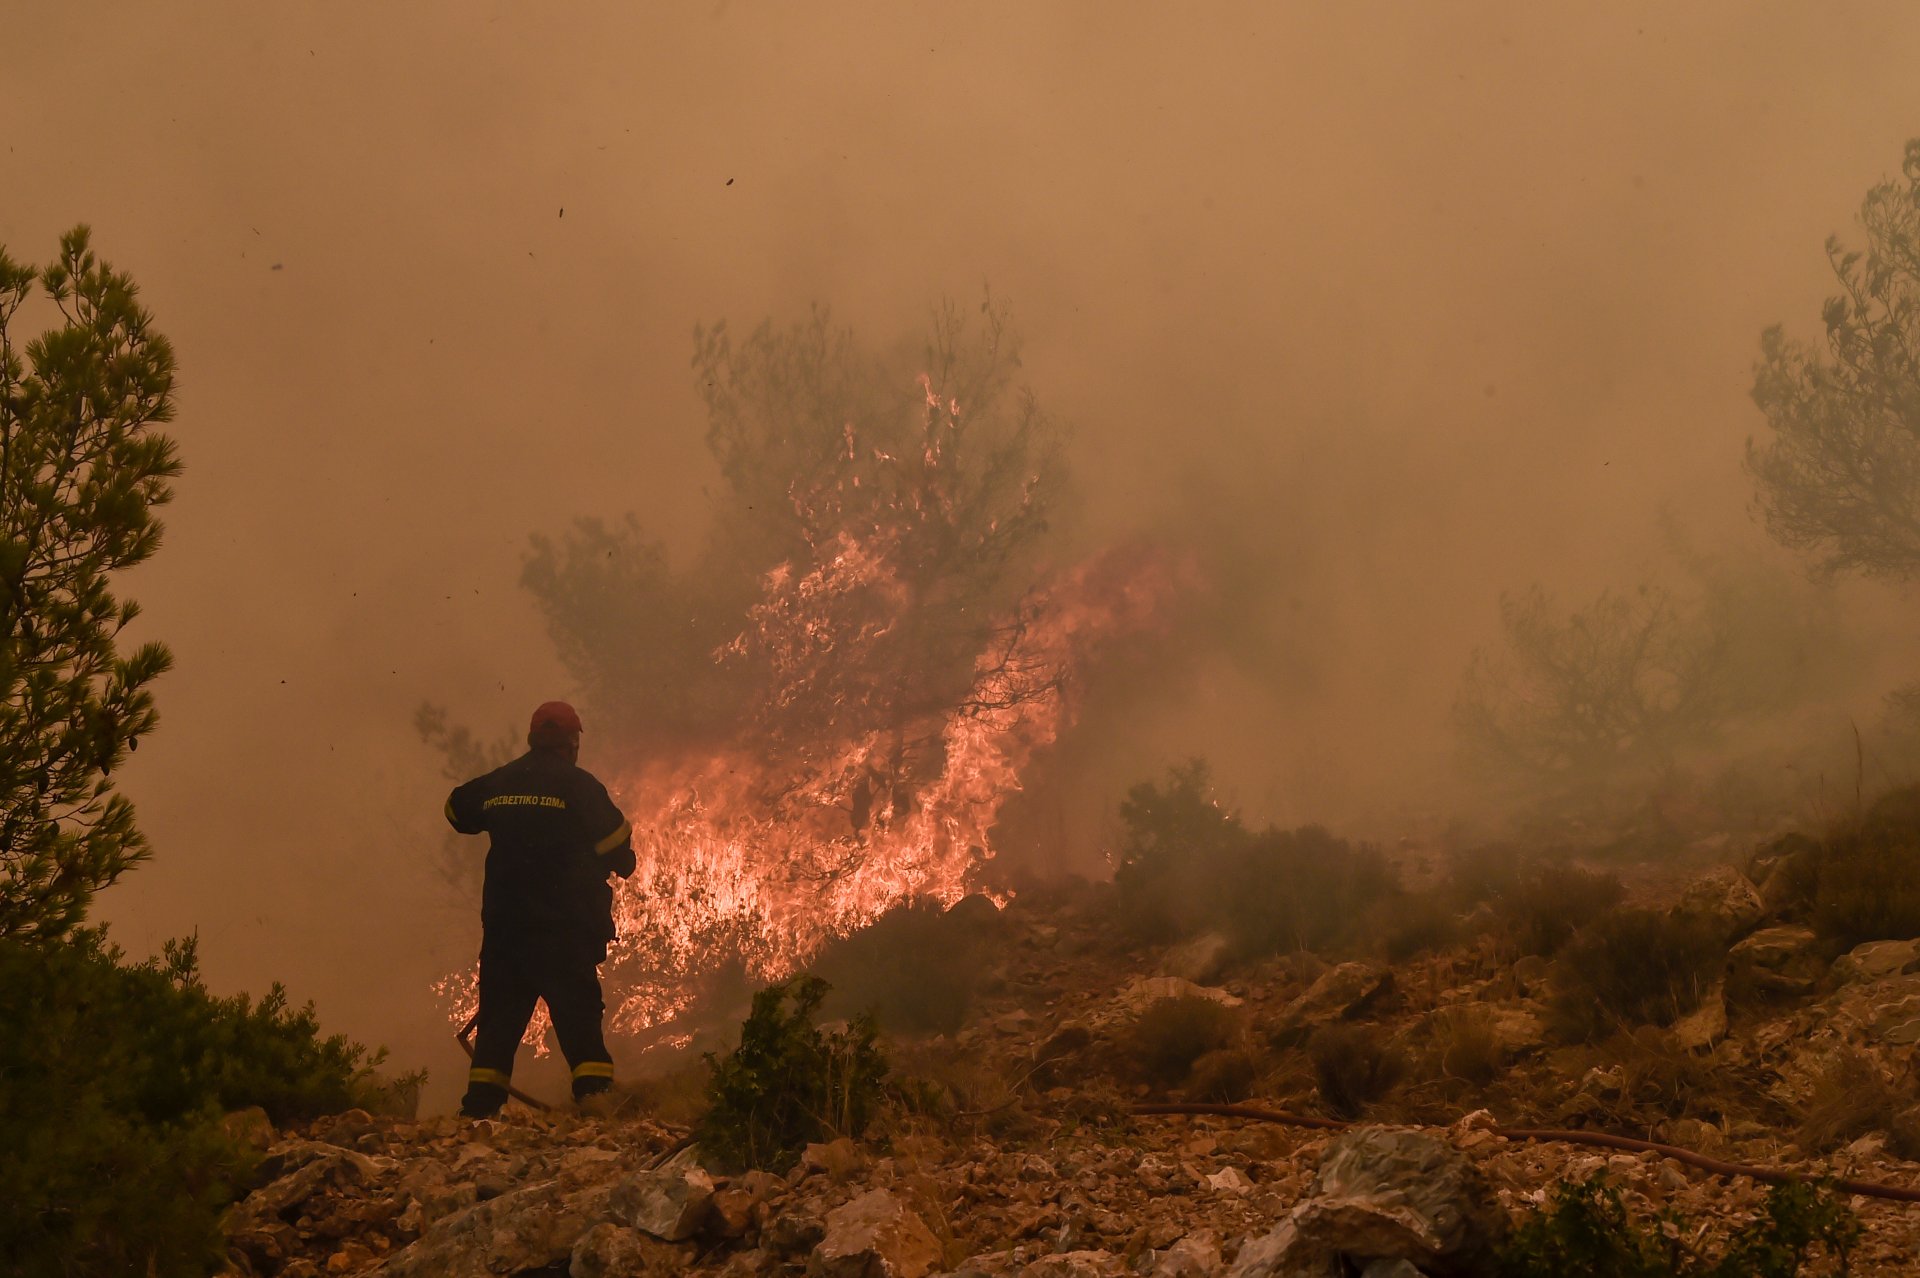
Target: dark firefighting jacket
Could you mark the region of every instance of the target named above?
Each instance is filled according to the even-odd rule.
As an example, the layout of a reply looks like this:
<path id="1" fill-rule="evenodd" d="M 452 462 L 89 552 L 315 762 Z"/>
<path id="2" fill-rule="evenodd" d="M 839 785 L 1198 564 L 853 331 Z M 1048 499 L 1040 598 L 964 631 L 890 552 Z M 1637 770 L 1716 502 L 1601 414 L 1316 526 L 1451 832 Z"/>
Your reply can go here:
<path id="1" fill-rule="evenodd" d="M 535 749 L 502 767 L 453 789 L 444 809 L 452 828 L 464 834 L 488 833 L 491 845 L 486 860 L 482 910 L 483 925 L 490 940 L 532 933 L 590 934 L 601 940 L 613 940 L 609 873 L 627 877 L 636 869 L 629 825 L 599 780 L 557 753 Z"/>

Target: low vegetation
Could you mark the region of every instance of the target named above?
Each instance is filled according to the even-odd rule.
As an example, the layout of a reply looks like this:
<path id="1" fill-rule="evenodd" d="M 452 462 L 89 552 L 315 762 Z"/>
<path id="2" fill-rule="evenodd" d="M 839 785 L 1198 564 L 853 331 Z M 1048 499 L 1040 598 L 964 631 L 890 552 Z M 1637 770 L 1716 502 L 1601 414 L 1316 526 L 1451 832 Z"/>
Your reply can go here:
<path id="1" fill-rule="evenodd" d="M 930 903 L 904 904 L 883 915 L 871 925 L 829 946 L 813 964 L 813 971 L 832 987 L 823 1009 L 829 1015 L 868 1012 L 884 1030 L 901 1033 L 952 1033 L 963 1024 L 985 972 L 984 954 L 998 922 L 990 904 L 977 896 L 948 911 Z"/>
<path id="2" fill-rule="evenodd" d="M 1185 1081 L 1198 1060 L 1227 1046 L 1238 1032 L 1238 1018 L 1234 1011 L 1208 998 L 1194 996 L 1158 1000 L 1144 1010 L 1129 1034 L 1127 1055 L 1148 1083 L 1162 1088 L 1176 1086 Z"/>
<path id="3" fill-rule="evenodd" d="M 1827 1154 L 1871 1133 L 1886 1133 L 1888 1147 L 1903 1159 L 1920 1160 L 1920 1094 L 1910 1073 L 1891 1078 L 1868 1054 L 1854 1047 L 1838 1051 L 1816 1078 L 1796 1134 L 1797 1143 L 1809 1154 Z"/>
<path id="4" fill-rule="evenodd" d="M 1533 1210 L 1517 1226 L 1501 1250 L 1495 1271 L 1502 1278 L 1796 1278 L 1816 1256 L 1826 1257 L 1840 1273 L 1846 1272 L 1848 1254 L 1860 1238 L 1861 1226 L 1852 1212 L 1824 1187 L 1799 1183 L 1772 1186 L 1758 1216 L 1708 1244 L 1702 1236 L 1718 1233 L 1669 1211 L 1639 1219 L 1629 1209 L 1620 1188 L 1602 1175 L 1577 1183 L 1559 1185 L 1546 1208 Z"/>
<path id="5" fill-rule="evenodd" d="M 97 930 L 82 930 L 49 945 L 0 942 L 0 1131 L 6 1132 L 7 1155 L 0 1162 L 0 1249 L 22 1273 L 200 1275 L 223 1255 L 220 1212 L 244 1184 L 250 1154 L 228 1137 L 221 1118 L 228 1112 L 258 1105 L 279 1125 L 382 1100 L 372 1067 L 381 1059 L 341 1036 L 322 1037 L 311 1007 L 293 1010 L 280 986 L 256 1004 L 243 995 L 216 998 L 201 983 L 193 940 L 169 944 L 162 958 L 133 964 Z"/>
<path id="6" fill-rule="evenodd" d="M 791 1167 L 807 1144 L 861 1134 L 880 1104 L 888 1065 L 877 1043 L 878 1029 L 870 1016 L 855 1017 L 843 1031 L 826 1032 L 814 1023 L 829 986 L 817 977 L 805 976 L 770 986 L 756 994 L 737 1047 L 723 1058 L 709 1054 L 708 1110 L 695 1130 L 702 1149 L 720 1164 L 736 1171 L 755 1167 L 780 1172 Z"/>
<path id="7" fill-rule="evenodd" d="M 1906 787 L 1883 796 L 1859 822 L 1845 825 L 1803 856 L 1803 861 L 1789 873 L 1804 895 L 1802 900 L 1809 923 L 1838 948 L 1845 949 L 1869 940 L 1920 938 L 1920 787 Z"/>
<path id="8" fill-rule="evenodd" d="M 1202 760 L 1173 768 L 1165 782 L 1134 785 L 1119 810 L 1125 833 L 1115 880 L 1123 926 L 1139 941 L 1166 941 L 1214 929 L 1227 935 L 1241 958 L 1298 950 L 1325 950 L 1353 941 L 1369 909 L 1395 891 L 1394 878 L 1380 850 L 1340 839 L 1319 826 L 1254 832 L 1212 796 L 1209 770 Z"/>
<path id="9" fill-rule="evenodd" d="M 1557 1035 L 1569 1041 L 1588 1041 L 1619 1028 L 1643 1025 L 1667 1026 L 1695 1009 L 1723 966 L 1726 950 L 1722 939 L 1703 923 L 1651 910 L 1619 909 L 1586 926 L 1563 950 L 1555 968 L 1555 987 L 1549 1012 Z"/>
<path id="10" fill-rule="evenodd" d="M 1390 1042 L 1385 1031 L 1378 1026 L 1335 1023 L 1315 1030 L 1307 1045 L 1321 1100 L 1336 1117 L 1357 1119 L 1388 1094 L 1407 1073 L 1408 1057 Z"/>

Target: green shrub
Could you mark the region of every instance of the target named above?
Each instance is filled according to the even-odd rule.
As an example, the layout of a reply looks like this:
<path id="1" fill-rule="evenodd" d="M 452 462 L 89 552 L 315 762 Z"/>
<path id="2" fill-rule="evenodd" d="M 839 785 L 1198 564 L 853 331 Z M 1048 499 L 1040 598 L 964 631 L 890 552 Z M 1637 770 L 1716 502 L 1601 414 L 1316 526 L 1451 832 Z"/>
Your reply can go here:
<path id="1" fill-rule="evenodd" d="M 222 1112 L 259 1104 L 280 1124 L 350 1107 L 362 1100 L 377 1059 L 341 1037 L 321 1038 L 310 1007 L 292 1013 L 279 986 L 256 1006 L 245 997 L 215 998 L 200 983 L 193 940 L 167 945 L 165 958 L 129 965 L 100 931 L 79 931 L 66 941 L 42 945 L 0 942 L 0 1150 L 0 1250 L 30 1273 L 195 1275 L 207 1273 L 223 1254 L 218 1214 L 244 1176 L 246 1156 L 227 1139 L 220 1125 Z"/>
<path id="2" fill-rule="evenodd" d="M 1726 949 L 1721 939 L 1705 924 L 1643 909 L 1620 909 L 1599 919 L 1581 932 L 1562 952 L 1555 967 L 1555 990 L 1549 1009 L 1557 1033 L 1570 1040 L 1587 1041 L 1614 1027 L 1641 1025 L 1666 1026 L 1695 1009 L 1724 964 Z"/>
<path id="3" fill-rule="evenodd" d="M 1351 938 L 1358 920 L 1395 889 L 1393 876 L 1380 850 L 1339 839 L 1320 827 L 1252 832 L 1211 797 L 1207 765 L 1197 760 L 1172 770 L 1164 786 L 1145 783 L 1133 787 L 1119 811 L 1126 831 L 1115 881 L 1122 923 L 1139 940 L 1162 941 L 1214 928 L 1226 933 L 1242 957 L 1288 950 L 1323 948 Z"/>
<path id="4" fill-rule="evenodd" d="M 699 1145 L 719 1164 L 735 1171 L 756 1167 L 781 1172 L 791 1167 L 806 1144 L 862 1133 L 880 1100 L 887 1069 L 871 1016 L 855 1017 L 843 1032 L 826 1033 L 813 1020 L 830 987 L 817 977 L 805 976 L 770 986 L 756 994 L 737 1048 L 723 1059 L 709 1054 L 708 1111 L 695 1129 Z"/>
<path id="5" fill-rule="evenodd" d="M 1335 1023 L 1317 1028 L 1307 1042 L 1307 1053 L 1312 1064 L 1321 1099 L 1336 1116 L 1352 1119 L 1362 1116 L 1369 1107 L 1384 1097 L 1405 1076 L 1407 1063 L 1404 1054 L 1392 1046 L 1384 1031 L 1374 1026 Z"/>
<path id="6" fill-rule="evenodd" d="M 1618 1188 L 1602 1174 L 1583 1182 L 1558 1184 L 1549 1207 L 1530 1210 L 1501 1246 L 1494 1271 L 1501 1278 L 1796 1278 L 1817 1247 L 1843 1272 L 1861 1231 L 1857 1218 L 1824 1187 L 1798 1183 L 1771 1186 L 1759 1216 L 1731 1232 L 1714 1256 L 1699 1250 L 1701 1231 L 1675 1213 L 1663 1211 L 1644 1224 L 1633 1219 Z"/>
<path id="7" fill-rule="evenodd" d="M 1197 1059 L 1228 1045 L 1236 1035 L 1239 1019 L 1232 1010 L 1215 1001 L 1198 995 L 1157 1000 L 1143 1011 L 1128 1037 L 1129 1055 L 1149 1082 L 1166 1088 L 1184 1082 Z"/>
<path id="8" fill-rule="evenodd" d="M 990 904 L 965 905 L 948 911 L 930 902 L 897 906 L 864 929 L 827 947 L 812 965 L 812 970 L 832 987 L 824 1009 L 830 1015 L 868 1011 L 884 1029 L 904 1033 L 952 1033 L 963 1024 L 986 969 L 982 954 L 998 923 Z"/>

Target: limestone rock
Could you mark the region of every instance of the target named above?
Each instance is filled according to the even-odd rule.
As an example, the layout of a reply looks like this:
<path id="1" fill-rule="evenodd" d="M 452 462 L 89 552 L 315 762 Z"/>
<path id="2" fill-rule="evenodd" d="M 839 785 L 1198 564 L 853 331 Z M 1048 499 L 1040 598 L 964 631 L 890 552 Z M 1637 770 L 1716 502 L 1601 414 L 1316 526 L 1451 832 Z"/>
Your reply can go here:
<path id="1" fill-rule="evenodd" d="M 1043 1257 L 1028 1264 L 1019 1270 L 1019 1278 L 1108 1278 L 1125 1272 L 1124 1260 L 1107 1252 L 1095 1250 L 1076 1250 Z"/>
<path id="2" fill-rule="evenodd" d="M 645 1272 L 648 1257 L 642 1237 L 636 1231 L 608 1222 L 602 1222 L 593 1226 L 580 1236 L 573 1246 L 568 1271 L 569 1278 L 630 1278 Z"/>
<path id="3" fill-rule="evenodd" d="M 570 1261 L 575 1244 L 604 1206 L 604 1194 L 587 1201 L 585 1196 L 567 1197 L 557 1182 L 547 1181 L 480 1202 L 436 1221 L 419 1239 L 372 1272 L 384 1278 L 434 1278 L 448 1274 L 508 1274 Z"/>
<path id="4" fill-rule="evenodd" d="M 805 1145 L 800 1162 L 801 1166 L 811 1171 L 824 1173 L 837 1181 L 846 1180 L 863 1167 L 866 1161 L 865 1154 L 852 1140 L 843 1137 L 830 1142 Z"/>
<path id="5" fill-rule="evenodd" d="M 763 1228 L 764 1242 L 773 1252 L 783 1255 L 795 1255 L 812 1250 L 826 1235 L 826 1225 L 819 1215 L 808 1209 L 796 1207 L 770 1215 Z"/>
<path id="6" fill-rule="evenodd" d="M 1282 1012 L 1278 1028 L 1283 1031 L 1307 1028 L 1320 1023 L 1357 1016 L 1393 989 L 1394 979 L 1391 969 L 1370 961 L 1351 961 L 1338 964 L 1324 973 Z"/>
<path id="7" fill-rule="evenodd" d="M 1134 979 L 1121 991 L 1114 1003 L 1115 1008 L 1128 1016 L 1136 1017 L 1154 1004 L 1163 1000 L 1193 997 L 1208 999 L 1229 1007 L 1239 1006 L 1243 1001 L 1220 988 L 1205 986 L 1177 977 L 1164 976 Z"/>
<path id="8" fill-rule="evenodd" d="M 1362 1267 L 1378 1261 L 1404 1260 L 1433 1275 L 1475 1274 L 1506 1222 L 1472 1162 L 1438 1137 L 1424 1132 L 1371 1127 L 1348 1132 L 1327 1145 L 1311 1192 L 1268 1235 L 1246 1242 L 1230 1273 L 1237 1278 L 1335 1278 L 1345 1266 Z"/>
<path id="9" fill-rule="evenodd" d="M 715 1193 L 712 1178 L 685 1154 L 660 1168 L 631 1175 L 613 1188 L 609 1208 L 614 1220 L 665 1241 L 680 1241 L 693 1236 L 704 1224 Z"/>
<path id="10" fill-rule="evenodd" d="M 1767 928 L 1754 932 L 1733 946 L 1728 955 L 1728 983 L 1736 992 L 1773 996 L 1796 996 L 1811 992 L 1827 966 L 1818 949 L 1818 938 L 1810 928 L 1787 925 Z"/>
<path id="11" fill-rule="evenodd" d="M 1713 867 L 1686 887 L 1675 909 L 1675 915 L 1711 924 L 1723 938 L 1730 940 L 1752 930 L 1766 914 L 1766 907 L 1759 891 L 1745 875 L 1731 866 L 1722 865 Z"/>
<path id="12" fill-rule="evenodd" d="M 1223 974 L 1231 954 L 1231 941 L 1219 932 L 1209 932 L 1175 947 L 1167 953 L 1162 963 L 1163 972 L 1167 975 L 1205 986 L 1216 980 Z"/>
<path id="13" fill-rule="evenodd" d="M 1716 983 L 1703 997 L 1699 1007 L 1671 1025 L 1671 1033 L 1676 1044 L 1686 1051 L 1704 1050 L 1725 1037 L 1728 1031 L 1728 1020 L 1724 984 Z"/>
<path id="14" fill-rule="evenodd" d="M 1155 1254 L 1148 1278 L 1212 1278 L 1220 1272 L 1223 1263 L 1220 1248 L 1211 1232 L 1199 1231 L 1182 1238 L 1166 1249 Z"/>
<path id="15" fill-rule="evenodd" d="M 276 1136 L 276 1131 L 266 1111 L 257 1105 L 230 1112 L 223 1117 L 222 1125 L 227 1135 L 237 1143 L 258 1153 L 263 1153 L 273 1146 Z"/>
<path id="16" fill-rule="evenodd" d="M 924 1278 L 941 1259 L 939 1244 L 922 1220 L 886 1189 L 874 1189 L 829 1212 L 825 1219 L 825 1235 L 807 1260 L 809 1278 Z"/>
<path id="17" fill-rule="evenodd" d="M 1848 983 L 1873 981 L 1920 970 L 1920 940 L 1887 940 L 1868 942 L 1857 946 L 1834 962 L 1832 972 L 1838 980 Z"/>

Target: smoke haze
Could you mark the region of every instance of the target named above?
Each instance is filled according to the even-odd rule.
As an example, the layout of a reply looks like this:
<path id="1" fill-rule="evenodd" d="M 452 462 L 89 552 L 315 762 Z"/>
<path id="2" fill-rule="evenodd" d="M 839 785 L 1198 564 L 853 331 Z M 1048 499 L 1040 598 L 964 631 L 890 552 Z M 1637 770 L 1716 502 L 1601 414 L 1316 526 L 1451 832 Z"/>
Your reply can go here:
<path id="1" fill-rule="evenodd" d="M 450 1077 L 457 1061 L 425 984 L 473 954 L 478 920 L 435 876 L 444 783 L 410 726 L 414 706 L 433 700 L 491 736 L 566 687 L 517 576 L 529 534 L 632 510 L 677 549 L 697 544 L 713 471 L 687 363 L 696 322 L 790 320 L 818 300 L 876 345 L 918 332 L 937 299 L 1006 298 L 1041 402 L 1068 427 L 1086 545 L 1144 528 L 1201 546 L 1212 577 L 1205 658 L 1097 712 L 1111 789 L 1201 752 L 1252 818 L 1387 830 L 1401 813 L 1445 810 L 1446 711 L 1469 651 L 1495 638 L 1499 592 L 1539 580 L 1573 603 L 1661 563 L 1663 509 L 1703 541 L 1771 553 L 1749 517 L 1741 444 L 1762 426 L 1746 395 L 1760 330 L 1774 321 L 1811 335 L 1831 281 L 1820 248 L 1920 129 L 1920 15 L 1908 4 L 1441 4 L 971 5 L 248 4 L 21 5 L 9 15 L 0 240 L 17 259 L 46 261 L 63 229 L 88 221 L 101 254 L 133 275 L 181 360 L 176 434 L 186 464 L 162 552 L 126 586 L 179 665 L 156 689 L 163 724 L 124 779 L 157 853 L 97 906 L 136 953 L 197 926 L 211 984 L 315 997 L 325 1022 Z M 1845 592 L 1862 625 L 1892 630 L 1899 601 L 1865 588 Z"/>

